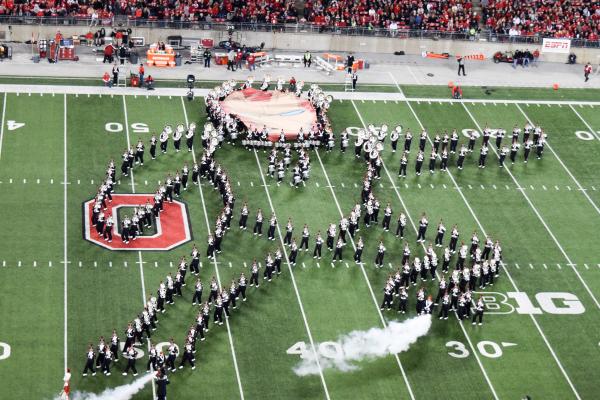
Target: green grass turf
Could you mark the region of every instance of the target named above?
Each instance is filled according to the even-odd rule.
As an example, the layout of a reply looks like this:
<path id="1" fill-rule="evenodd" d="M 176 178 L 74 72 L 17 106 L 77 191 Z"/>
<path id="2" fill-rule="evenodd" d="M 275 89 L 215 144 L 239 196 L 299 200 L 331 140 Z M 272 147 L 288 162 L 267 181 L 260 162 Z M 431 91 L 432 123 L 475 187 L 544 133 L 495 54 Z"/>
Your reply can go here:
<path id="1" fill-rule="evenodd" d="M 384 160 L 390 176 L 384 172 L 374 191 L 382 203 L 391 202 L 396 217 L 403 208 L 415 222 L 424 210 L 430 218 L 429 239 L 441 217 L 448 227 L 457 222 L 465 242 L 480 223 L 486 232 L 502 241 L 507 266 L 491 292 L 526 292 L 532 300 L 538 292 L 567 292 L 575 294 L 585 307 L 585 314 L 557 315 L 487 314 L 484 327 L 434 319 L 431 331 L 399 357 L 407 377 L 406 382 L 394 357 L 358 363 L 362 369 L 349 373 L 325 370 L 324 379 L 330 398 L 410 397 L 407 382 L 415 398 L 493 398 L 492 387 L 499 398 L 574 398 L 566 374 L 582 398 L 593 398 L 598 374 L 598 308 L 581 279 L 596 298 L 600 290 L 595 239 L 599 185 L 596 140 L 580 140 L 574 131 L 600 128 L 600 120 L 594 107 L 574 107 L 586 123 L 568 106 L 520 106 L 528 117 L 546 128 L 550 145 L 542 159 L 508 166 L 516 184 L 491 153 L 485 171 L 476 168 L 476 155 L 468 156 L 464 171 L 457 171 L 451 158 L 451 171 L 460 191 L 447 174 L 414 176 L 415 138 L 406 180 L 397 179 L 399 155 L 386 150 Z M 0 375 L 8 384 L 6 391 L 19 398 L 50 398 L 60 389 L 64 354 L 64 188 L 65 100 L 66 104 L 67 218 L 67 364 L 74 370 L 72 389 L 95 392 L 133 381 L 120 375 L 123 361 L 114 366 L 114 376 L 80 377 L 87 345 L 116 328 L 120 334 L 142 306 L 143 294 L 153 293 L 166 274 L 174 271 L 180 257 L 189 254 L 191 242 L 168 252 L 112 252 L 83 241 L 81 203 L 92 197 L 109 158 L 118 161 L 127 144 L 127 131 L 108 133 L 104 125 L 111 122 L 129 124 L 129 141 L 147 140 L 167 123 L 176 124 L 188 119 L 202 126 L 205 120 L 202 102 L 160 97 L 8 95 L 4 119 L 25 122 L 25 126 L 10 132 L 5 126 L 0 164 L 0 218 L 5 228 L 0 235 L 1 308 L 0 342 L 11 344 L 12 356 L 0 362 Z M 334 340 L 341 334 L 382 325 L 378 309 L 383 285 L 390 270 L 373 268 L 377 242 L 382 237 L 388 250 L 385 261 L 397 266 L 402 252 L 402 241 L 374 226 L 360 231 L 365 241 L 364 272 L 352 262 L 331 266 L 328 250 L 317 264 L 308 254 L 300 254 L 292 275 L 284 262 L 282 275 L 247 291 L 249 299 L 230 318 L 231 343 L 225 326 L 214 327 L 198 346 L 198 369 L 173 373 L 168 397 L 240 398 L 235 363 L 245 398 L 325 398 L 325 387 L 318 376 L 299 378 L 291 371 L 300 358 L 285 351 L 297 341 L 309 342 L 309 331 L 315 342 Z M 365 165 L 353 158 L 352 147 L 346 154 L 320 152 L 311 152 L 311 178 L 305 187 L 294 189 L 267 178 L 263 187 L 258 165 L 265 172 L 266 155 L 227 145 L 215 157 L 228 172 L 237 198 L 232 228 L 225 238 L 217 267 L 204 258 L 207 228 L 223 206 L 218 195 L 206 181 L 202 186 L 207 215 L 195 185 L 181 196 L 189 209 L 193 238 L 202 252 L 202 278 L 205 284 L 217 273 L 225 286 L 256 258 L 264 264 L 264 255 L 280 244 L 262 239 L 236 229 L 241 202 L 248 201 L 250 230 L 257 207 L 271 214 L 268 192 L 283 231 L 288 216 L 293 219 L 298 240 L 302 224 L 309 224 L 312 235 L 340 219 L 337 203 L 345 215 L 358 199 Z M 447 129 L 475 129 L 478 125 L 510 130 L 514 124 L 524 125 L 525 117 L 515 105 L 411 104 L 418 119 L 406 103 L 336 101 L 329 112 L 336 133 L 348 126 L 388 123 L 420 132 L 420 122 L 432 133 Z M 122 177 L 116 192 L 153 193 L 159 180 L 193 160 L 189 152 L 171 152 L 134 169 L 133 178 Z M 183 297 L 162 316 L 152 341 L 165 341 L 172 337 L 180 344 L 197 311 L 191 304 L 193 278 L 189 277 Z M 516 343 L 497 358 L 485 357 L 476 348 L 484 341 Z M 465 358 L 450 357 L 447 341 L 463 342 L 470 355 Z M 422 255 L 409 224 L 407 238 L 414 254 Z M 135 133 L 133 123 L 147 123 L 150 133 Z M 135 398 L 151 399 L 150 385 Z M 547 230 L 523 195 L 528 197 L 552 234 Z M 414 292 L 411 288 L 409 317 L 414 315 Z M 406 319 L 385 310 L 385 320 Z M 344 251 L 345 260 L 351 260 L 352 250 L 349 244 Z M 436 293 L 436 283 L 426 282 L 427 290 Z M 586 189 L 589 200 L 578 187 L 574 178 Z M 145 359 L 138 362 L 138 369 L 145 369 Z M 567 256 L 577 267 L 568 266 Z"/>

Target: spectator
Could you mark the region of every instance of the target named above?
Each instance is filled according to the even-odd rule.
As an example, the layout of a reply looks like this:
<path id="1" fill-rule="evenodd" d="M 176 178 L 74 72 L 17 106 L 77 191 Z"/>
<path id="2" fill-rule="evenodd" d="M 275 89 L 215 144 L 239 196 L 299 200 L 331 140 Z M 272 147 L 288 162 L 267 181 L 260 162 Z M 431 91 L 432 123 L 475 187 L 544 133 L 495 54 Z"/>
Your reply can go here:
<path id="1" fill-rule="evenodd" d="M 391 38 L 392 37 L 396 37 L 398 32 L 398 25 L 396 21 L 392 21 L 389 25 L 389 30 Z"/>

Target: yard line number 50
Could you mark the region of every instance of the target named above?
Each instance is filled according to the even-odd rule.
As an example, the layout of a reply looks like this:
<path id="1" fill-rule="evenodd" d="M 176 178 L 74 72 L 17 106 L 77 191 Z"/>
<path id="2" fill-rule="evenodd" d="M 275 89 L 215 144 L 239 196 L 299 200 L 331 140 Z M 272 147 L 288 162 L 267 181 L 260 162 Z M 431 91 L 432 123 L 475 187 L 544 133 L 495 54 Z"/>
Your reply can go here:
<path id="1" fill-rule="evenodd" d="M 116 133 L 123 132 L 123 124 L 118 122 L 109 122 L 105 124 L 105 128 L 106 132 L 112 133 Z M 136 122 L 131 124 L 132 133 L 139 133 L 137 134 L 146 133 L 150 132 L 148 125 L 145 123 Z"/>

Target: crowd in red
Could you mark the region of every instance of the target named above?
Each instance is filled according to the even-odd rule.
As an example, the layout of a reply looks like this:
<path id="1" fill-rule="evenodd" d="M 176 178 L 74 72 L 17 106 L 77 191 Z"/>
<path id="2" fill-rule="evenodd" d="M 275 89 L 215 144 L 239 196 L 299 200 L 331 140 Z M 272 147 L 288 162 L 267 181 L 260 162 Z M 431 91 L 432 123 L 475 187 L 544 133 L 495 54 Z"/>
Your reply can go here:
<path id="1" fill-rule="evenodd" d="M 0 16 L 8 15 L 48 17 L 68 17 L 89 19 L 98 24 L 109 23 L 114 15 L 125 15 L 132 19 L 186 21 L 271 23 L 302 22 L 327 27 L 358 27 L 368 29 L 389 29 L 391 33 L 406 29 L 429 30 L 452 32 L 467 32 L 479 29 L 480 16 L 473 12 L 471 0 L 306 0 L 303 15 L 299 15 L 294 5 L 294 0 L 0 0 Z M 581 38 L 597 40 L 600 29 L 600 6 L 598 1 L 584 0 L 488 0 L 487 4 L 483 1 L 483 20 L 487 28 L 494 32 L 520 36 L 534 35 Z"/>
<path id="2" fill-rule="evenodd" d="M 583 0 L 514 0 L 510 1 L 504 0 L 489 0 L 488 6 L 484 8 L 484 17 L 486 26 L 493 31 L 514 36 L 528 36 L 537 35 L 547 37 L 588 39 L 589 40 L 597 40 L 600 32 L 600 5 L 599 1 Z"/>
<path id="3" fill-rule="evenodd" d="M 277 0 L 252 0 L 248 1 L 234 0 L 94 0 L 0 0 L 0 15 L 10 15 L 48 17 L 72 17 L 97 21 L 109 20 L 115 15 L 125 15 L 132 19 L 162 20 L 175 21 L 251 22 L 260 23 L 274 23 L 295 22 L 297 18 L 297 13 L 292 0 L 283 1 Z"/>
<path id="4" fill-rule="evenodd" d="M 327 2 L 319 0 L 307 0 L 305 7 L 305 15 L 307 20 L 316 24 L 331 25 L 342 27 L 386 28 L 394 30 L 411 29 L 434 30 L 454 32 L 463 31 L 478 27 L 479 17 L 472 12 L 472 4 L 470 0 L 432 0 L 428 1 L 416 0 L 394 0 L 390 1 L 372 0 L 336 0 Z"/>

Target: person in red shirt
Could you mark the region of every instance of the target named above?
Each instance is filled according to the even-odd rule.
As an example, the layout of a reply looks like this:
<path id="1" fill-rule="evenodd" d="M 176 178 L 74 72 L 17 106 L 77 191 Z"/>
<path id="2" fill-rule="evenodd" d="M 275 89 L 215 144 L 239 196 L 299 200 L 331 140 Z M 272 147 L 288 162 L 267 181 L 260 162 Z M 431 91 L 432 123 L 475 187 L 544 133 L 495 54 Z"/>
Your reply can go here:
<path id="1" fill-rule="evenodd" d="M 459 85 L 454 85 L 452 88 L 452 98 L 457 99 L 462 99 L 462 94 L 463 96 L 462 90 Z"/>
<path id="2" fill-rule="evenodd" d="M 147 77 L 146 82 L 147 90 L 154 90 L 153 83 L 154 85 L 154 80 L 152 76 L 150 75 L 148 75 L 148 79 Z"/>
<path id="3" fill-rule="evenodd" d="M 238 49 L 238 50 L 235 56 L 236 67 L 236 71 L 238 69 L 242 69 L 242 63 L 243 55 L 241 49 Z"/>
<path id="4" fill-rule="evenodd" d="M 589 78 L 589 76 L 592 72 L 592 66 L 589 62 L 585 64 L 584 70 L 584 74 L 585 82 L 588 82 Z"/>
<path id="5" fill-rule="evenodd" d="M 113 62 L 113 58 L 114 48 L 112 45 L 113 44 L 110 44 L 106 46 L 104 50 L 104 56 L 103 63 L 109 62 L 107 63 L 111 64 Z"/>
<path id="6" fill-rule="evenodd" d="M 103 84 L 104 82 L 104 86 L 111 87 L 112 87 L 112 84 L 110 76 L 108 72 L 105 72 L 102 78 Z"/>
<path id="7" fill-rule="evenodd" d="M 250 53 L 247 58 L 248 68 L 250 71 L 254 71 L 255 69 L 255 56 L 251 53 Z"/>
<path id="8" fill-rule="evenodd" d="M 144 74 L 145 72 L 143 64 L 140 64 L 138 71 L 139 75 L 139 86 L 141 89 L 144 85 Z"/>

